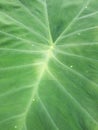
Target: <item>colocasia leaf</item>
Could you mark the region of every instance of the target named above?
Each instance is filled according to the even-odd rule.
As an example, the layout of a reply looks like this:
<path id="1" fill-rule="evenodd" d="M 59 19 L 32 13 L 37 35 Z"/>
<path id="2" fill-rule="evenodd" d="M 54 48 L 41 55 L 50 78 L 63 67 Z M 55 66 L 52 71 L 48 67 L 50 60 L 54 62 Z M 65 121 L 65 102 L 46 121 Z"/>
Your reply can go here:
<path id="1" fill-rule="evenodd" d="M 98 130 L 98 0 L 0 0 L 0 130 Z"/>

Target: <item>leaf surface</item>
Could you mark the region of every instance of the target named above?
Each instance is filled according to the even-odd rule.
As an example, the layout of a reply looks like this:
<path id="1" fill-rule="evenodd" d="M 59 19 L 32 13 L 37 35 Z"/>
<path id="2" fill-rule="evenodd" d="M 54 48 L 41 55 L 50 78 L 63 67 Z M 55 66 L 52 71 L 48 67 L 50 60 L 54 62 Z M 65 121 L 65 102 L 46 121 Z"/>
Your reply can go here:
<path id="1" fill-rule="evenodd" d="M 28 0 L 0 0 L 0 130 L 68 130 L 98 130 L 98 1 L 96 0 Z"/>

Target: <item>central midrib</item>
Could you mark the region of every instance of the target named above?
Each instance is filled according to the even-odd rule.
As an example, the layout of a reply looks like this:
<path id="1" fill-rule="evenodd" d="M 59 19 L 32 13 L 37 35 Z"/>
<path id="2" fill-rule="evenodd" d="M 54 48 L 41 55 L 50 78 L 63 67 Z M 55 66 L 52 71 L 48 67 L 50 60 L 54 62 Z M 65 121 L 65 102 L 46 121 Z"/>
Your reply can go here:
<path id="1" fill-rule="evenodd" d="M 36 82 L 33 90 L 32 89 L 32 94 L 28 104 L 27 103 L 27 107 L 25 113 L 25 117 L 23 123 L 23 125 L 26 121 L 27 116 L 29 111 L 32 104 L 32 101 L 35 97 L 38 91 L 40 83 L 48 67 L 48 64 L 50 59 L 52 55 L 52 50 L 54 49 L 53 46 L 50 46 L 49 50 L 47 50 L 45 55 L 46 57 L 44 61 L 43 60 L 43 64 L 41 64 L 40 68 L 41 72 L 40 70 L 39 75 Z"/>
<path id="2" fill-rule="evenodd" d="M 45 15 L 48 26 L 49 40 L 49 49 L 46 51 L 45 56 L 46 57 L 44 61 L 43 59 L 43 63 L 40 67 L 40 71 L 41 70 L 39 73 L 39 75 L 34 87 L 33 91 L 32 89 L 32 94 L 28 104 L 27 103 L 27 107 L 25 113 L 25 117 L 23 121 L 23 124 L 26 123 L 26 119 L 29 111 L 32 104 L 32 101 L 35 97 L 38 91 L 39 87 L 39 86 L 44 75 L 48 67 L 48 64 L 50 59 L 52 55 L 52 50 L 53 52 L 54 46 L 53 41 L 50 28 L 49 17 L 48 15 L 47 4 L 46 0 L 45 1 Z"/>

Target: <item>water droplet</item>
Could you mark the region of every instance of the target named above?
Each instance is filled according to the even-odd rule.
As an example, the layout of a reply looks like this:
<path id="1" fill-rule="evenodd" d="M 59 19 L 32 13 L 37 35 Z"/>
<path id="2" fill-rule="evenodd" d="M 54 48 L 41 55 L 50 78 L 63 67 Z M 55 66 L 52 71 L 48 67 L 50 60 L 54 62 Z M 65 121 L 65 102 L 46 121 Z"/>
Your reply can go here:
<path id="1" fill-rule="evenodd" d="M 18 126 L 14 126 L 15 130 L 17 127 Z"/>
<path id="2" fill-rule="evenodd" d="M 84 8 L 89 8 L 87 6 Z"/>
<path id="3" fill-rule="evenodd" d="M 33 103 L 35 100 L 36 99 L 33 99 Z"/>
<path id="4" fill-rule="evenodd" d="M 72 68 L 74 66 L 71 65 L 70 67 Z"/>

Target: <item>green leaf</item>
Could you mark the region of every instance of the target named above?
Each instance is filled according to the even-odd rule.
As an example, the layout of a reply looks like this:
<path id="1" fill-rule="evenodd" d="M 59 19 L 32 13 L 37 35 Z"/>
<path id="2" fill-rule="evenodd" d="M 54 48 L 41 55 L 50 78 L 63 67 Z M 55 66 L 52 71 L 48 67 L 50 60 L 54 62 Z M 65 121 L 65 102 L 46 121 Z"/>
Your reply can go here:
<path id="1" fill-rule="evenodd" d="M 0 130 L 98 130 L 98 1 L 96 0 L 0 0 Z"/>

